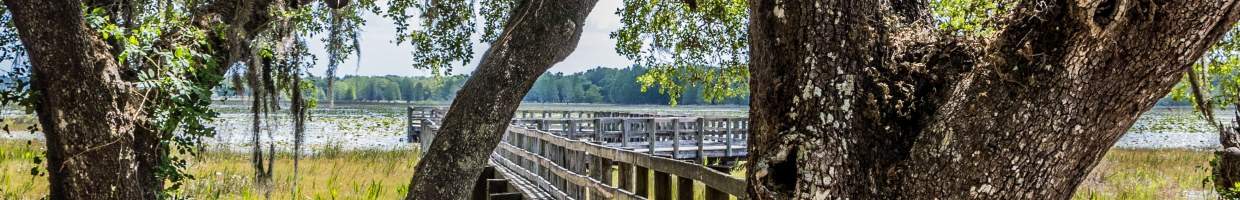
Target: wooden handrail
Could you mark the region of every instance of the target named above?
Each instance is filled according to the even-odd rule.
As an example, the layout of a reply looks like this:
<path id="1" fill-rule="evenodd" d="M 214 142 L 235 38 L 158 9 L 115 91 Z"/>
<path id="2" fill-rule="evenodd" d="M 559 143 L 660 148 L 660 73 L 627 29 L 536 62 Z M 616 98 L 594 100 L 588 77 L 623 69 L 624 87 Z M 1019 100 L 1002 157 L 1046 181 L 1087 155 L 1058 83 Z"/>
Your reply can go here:
<path id="1" fill-rule="evenodd" d="M 647 168 L 651 170 L 669 173 L 678 177 L 683 177 L 704 183 L 709 187 L 714 188 L 734 196 L 742 197 L 746 196 L 745 180 L 733 177 L 731 175 L 722 173 L 704 166 L 668 158 L 653 156 L 643 153 L 603 146 L 578 140 L 573 140 L 542 131 L 528 129 L 523 127 L 510 127 L 508 132 L 538 139 L 548 144 L 562 147 L 574 151 L 585 152 L 594 156 Z M 511 152 L 510 148 L 503 148 L 507 151 Z M 507 147 L 513 145 L 505 143 Z"/>
<path id="2" fill-rule="evenodd" d="M 636 194 L 620 185 L 611 185 L 612 161 L 622 167 L 634 167 L 653 171 L 656 175 L 656 187 L 669 187 L 666 176 L 677 176 L 680 184 L 693 181 L 700 182 L 707 186 L 709 194 L 718 195 L 725 193 L 742 199 L 746 198 L 746 181 L 705 166 L 675 159 L 682 149 L 681 140 L 687 137 L 697 140 L 697 145 L 684 148 L 697 151 L 697 159 L 704 159 L 704 138 L 716 141 L 723 140 L 726 146 L 725 156 L 732 156 L 732 142 L 744 133 L 748 120 L 744 118 L 665 116 L 616 112 L 569 112 L 535 111 L 518 115 L 513 117 L 543 117 L 562 116 L 567 118 L 524 118 L 514 119 L 492 157 L 493 163 L 504 167 L 528 180 L 558 199 L 581 199 L 588 193 L 594 198 L 611 199 L 646 199 L 645 194 Z M 430 145 L 445 113 L 441 109 L 424 107 L 409 107 L 407 123 L 411 135 L 414 122 L 420 125 L 421 141 L 424 146 Z M 674 138 L 672 158 L 656 156 L 654 141 L 660 138 Z M 644 137 L 648 141 L 645 152 L 627 149 L 629 137 Z M 613 140 L 618 132 L 622 147 L 613 147 L 581 139 L 605 140 Z M 555 133 L 541 129 L 557 129 Z M 598 163 L 602 163 L 605 168 L 599 169 Z M 619 131 L 615 130 L 616 124 L 620 124 Z M 570 118 L 574 115 L 584 118 Z"/>
<path id="3" fill-rule="evenodd" d="M 549 159 L 525 150 L 507 143 L 501 143 L 498 150 L 503 150 L 525 159 L 535 161 L 539 166 L 550 169 L 551 172 L 560 177 L 567 177 L 566 179 L 576 185 L 580 185 L 587 186 L 602 194 L 605 199 L 643 199 L 638 196 L 630 192 L 624 191 L 618 188 L 609 186 L 598 180 L 579 174 L 573 172 L 556 164 Z M 505 162 L 511 162 L 510 160 L 504 159 Z"/>

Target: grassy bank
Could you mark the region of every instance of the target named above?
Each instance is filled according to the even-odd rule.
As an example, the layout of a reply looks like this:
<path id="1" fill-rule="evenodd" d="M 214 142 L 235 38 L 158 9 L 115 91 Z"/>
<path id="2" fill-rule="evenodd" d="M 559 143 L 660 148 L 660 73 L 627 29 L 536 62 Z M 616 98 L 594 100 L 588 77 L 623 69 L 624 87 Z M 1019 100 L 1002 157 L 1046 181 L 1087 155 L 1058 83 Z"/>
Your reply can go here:
<path id="1" fill-rule="evenodd" d="M 294 195 L 301 199 L 398 199 L 404 196 L 417 156 L 416 150 L 376 151 L 343 151 L 335 149 L 324 149 L 317 155 L 304 158 L 301 163 L 299 184 L 295 190 L 292 185 L 292 161 L 286 154 L 277 158 L 272 199 L 293 199 Z M 1079 188 L 1073 199 L 1214 199 L 1212 189 L 1201 181 L 1210 173 L 1207 161 L 1211 158 L 1208 152 L 1184 150 L 1134 150 L 1116 149 L 1109 152 Z M 263 199 L 262 193 L 254 189 L 253 176 L 248 154 L 209 152 L 195 159 L 190 171 L 198 179 L 189 181 L 178 191 L 178 195 L 200 199 Z M 43 146 L 37 143 L 28 145 L 23 141 L 0 141 L 0 199 L 37 199 L 47 192 L 46 176 L 30 176 L 34 156 L 41 154 Z"/>
<path id="2" fill-rule="evenodd" d="M 299 184 L 296 189 L 292 186 L 293 180 L 292 160 L 290 155 L 281 155 L 277 158 L 274 171 L 274 186 L 271 192 L 271 199 L 294 199 L 294 195 L 301 199 L 399 199 L 404 197 L 408 183 L 412 175 L 417 153 L 415 150 L 373 151 L 343 151 L 332 149 L 323 149 L 318 155 L 306 157 L 300 161 Z M 208 152 L 194 159 L 193 166 L 188 170 L 198 179 L 187 181 L 177 193 L 178 196 L 191 197 L 195 199 L 265 199 L 262 192 L 254 189 L 254 172 L 251 167 L 248 154 L 217 152 Z M 41 154 L 43 146 L 36 143 L 28 147 L 25 142 L 11 141 L 0 141 L 0 199 L 38 199 L 47 192 L 46 176 L 31 176 L 30 171 L 35 165 L 32 160 L 35 155 Z"/>
<path id="3" fill-rule="evenodd" d="M 1210 167 L 1208 163 L 1212 156 L 1210 152 L 1189 150 L 1136 150 L 1112 149 L 1102 160 L 1079 187 L 1073 199 L 1216 199 L 1213 189 L 1209 184 L 1203 184 L 1203 180 L 1210 174 Z"/>

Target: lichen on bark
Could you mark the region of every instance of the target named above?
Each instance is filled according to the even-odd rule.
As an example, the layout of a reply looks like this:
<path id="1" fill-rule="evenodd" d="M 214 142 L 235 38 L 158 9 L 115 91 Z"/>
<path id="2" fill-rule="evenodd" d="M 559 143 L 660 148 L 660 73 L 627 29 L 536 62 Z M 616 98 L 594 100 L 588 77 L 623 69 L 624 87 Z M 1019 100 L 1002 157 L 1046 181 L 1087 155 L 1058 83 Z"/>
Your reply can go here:
<path id="1" fill-rule="evenodd" d="M 1071 1 L 1022 1 L 1005 13 L 992 36 L 976 38 L 935 29 L 924 1 L 752 1 L 750 26 L 752 87 L 750 181 L 752 199 L 868 198 L 889 199 L 928 197 L 1021 199 L 1070 197 L 1082 178 L 1137 117 L 1167 93 L 1179 74 L 1235 23 L 1238 14 L 1232 1 L 1189 1 L 1157 2 L 1133 0 Z M 785 165 L 787 151 L 811 152 L 807 159 L 796 159 L 795 175 L 768 173 L 772 167 Z M 844 79 L 853 80 L 852 87 L 840 87 Z M 794 183 L 778 177 L 796 177 Z"/>

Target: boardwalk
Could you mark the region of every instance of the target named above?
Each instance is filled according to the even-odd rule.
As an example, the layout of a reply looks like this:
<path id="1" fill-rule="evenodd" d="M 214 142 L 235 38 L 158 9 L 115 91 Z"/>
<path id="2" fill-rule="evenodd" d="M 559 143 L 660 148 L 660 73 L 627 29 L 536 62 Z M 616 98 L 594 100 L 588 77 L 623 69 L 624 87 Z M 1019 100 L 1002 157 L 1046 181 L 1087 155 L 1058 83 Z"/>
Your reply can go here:
<path id="1" fill-rule="evenodd" d="M 746 118 L 711 118 L 668 116 L 652 116 L 650 117 L 607 117 L 585 118 L 522 118 L 513 120 L 513 125 L 520 128 L 540 130 L 571 139 L 592 142 L 606 146 L 679 159 L 714 158 L 733 158 L 746 156 L 747 122 Z"/>
<path id="2" fill-rule="evenodd" d="M 528 199 L 648 199 L 652 194 L 658 199 L 671 199 L 672 189 L 676 188 L 680 199 L 691 199 L 696 192 L 693 187 L 672 187 L 678 185 L 704 184 L 706 189 L 702 192 L 707 199 L 726 199 L 730 196 L 744 196 L 744 180 L 726 174 L 731 167 L 701 164 L 735 160 L 746 155 L 747 119 L 658 115 L 635 113 L 565 111 L 519 111 L 503 140 L 493 154 L 491 163 L 506 177 L 519 177 L 529 184 L 508 186 L 511 190 L 501 189 L 497 192 L 519 191 Z M 409 108 L 409 141 L 418 141 L 428 146 L 437 129 L 442 110 L 430 108 Z M 656 191 L 648 191 L 648 186 L 653 186 Z"/>

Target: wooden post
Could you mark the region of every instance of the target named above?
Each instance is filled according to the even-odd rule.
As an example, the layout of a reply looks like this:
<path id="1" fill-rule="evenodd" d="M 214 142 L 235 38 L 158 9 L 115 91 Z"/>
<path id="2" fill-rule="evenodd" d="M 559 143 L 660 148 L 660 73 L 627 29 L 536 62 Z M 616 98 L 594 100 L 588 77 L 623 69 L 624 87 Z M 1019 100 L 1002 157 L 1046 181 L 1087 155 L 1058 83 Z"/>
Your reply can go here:
<path id="1" fill-rule="evenodd" d="M 605 131 L 603 119 L 596 118 L 594 120 L 593 118 L 594 126 L 593 124 L 594 132 L 594 141 L 596 141 L 600 143 L 606 143 L 603 135 Z"/>
<path id="2" fill-rule="evenodd" d="M 574 172 L 578 174 L 586 175 L 590 174 L 588 170 L 588 164 L 591 160 L 587 154 L 583 151 L 574 151 L 574 156 L 575 160 L 573 162 L 576 168 Z M 578 195 L 578 199 L 585 199 L 587 192 L 585 185 L 577 185 Z"/>
<path id="3" fill-rule="evenodd" d="M 678 118 L 674 118 L 672 119 L 673 145 L 673 153 L 671 154 L 671 158 L 673 159 L 677 159 L 679 154 L 681 150 L 681 145 L 680 138 L 681 140 L 680 127 L 680 122 Z"/>
<path id="4" fill-rule="evenodd" d="M 693 184 L 694 181 L 691 179 L 683 177 L 677 177 L 677 189 L 678 193 L 677 198 L 679 200 L 693 200 L 694 198 L 695 192 Z"/>
<path id="5" fill-rule="evenodd" d="M 648 154 L 655 155 L 657 130 L 657 126 L 655 118 L 649 118 L 646 123 L 647 135 L 646 141 L 648 142 Z"/>
<path id="6" fill-rule="evenodd" d="M 627 118 L 622 118 L 621 121 L 621 136 L 620 141 L 622 149 L 624 147 L 630 146 L 629 145 L 629 133 L 630 135 L 629 119 Z"/>
<path id="7" fill-rule="evenodd" d="M 589 177 L 600 182 L 601 182 L 605 185 L 611 185 L 610 181 L 607 179 L 610 174 L 610 164 L 605 158 L 594 156 L 590 156 Z M 601 193 L 597 191 L 590 192 L 590 200 L 601 199 Z"/>
<path id="8" fill-rule="evenodd" d="M 696 154 L 697 156 L 696 160 L 701 164 L 705 165 L 706 161 L 706 157 L 704 148 L 705 146 L 705 140 L 704 140 L 706 132 L 705 126 L 707 125 L 707 120 L 704 118 L 698 118 L 696 122 L 697 122 L 696 132 L 697 148 Z"/>
<path id="9" fill-rule="evenodd" d="M 660 171 L 654 171 L 654 185 L 655 191 L 654 195 L 656 200 L 670 200 L 672 196 L 671 191 L 671 183 L 672 183 L 670 175 L 668 173 Z"/>
<path id="10" fill-rule="evenodd" d="M 410 143 L 414 142 L 414 134 L 415 132 L 413 127 L 414 123 L 414 108 L 412 107 L 407 107 L 406 124 L 406 142 Z"/>
<path id="11" fill-rule="evenodd" d="M 563 154 L 560 157 L 561 161 L 557 164 L 564 168 L 569 172 L 575 172 L 575 166 L 570 162 L 572 157 L 571 155 L 573 152 L 567 149 L 561 149 Z M 570 197 L 577 198 L 575 193 L 575 189 L 574 185 L 570 182 L 565 181 L 563 189 Z"/>
<path id="12" fill-rule="evenodd" d="M 635 181 L 635 188 L 634 192 L 639 196 L 643 197 L 650 198 L 648 184 L 649 186 L 649 170 L 645 167 L 634 165 L 635 169 L 636 176 Z"/>
<path id="13" fill-rule="evenodd" d="M 579 171 L 581 161 L 578 157 L 578 152 L 565 148 L 565 163 L 570 172 L 577 174 L 584 174 Z M 581 189 L 578 185 L 566 182 L 568 184 L 566 188 L 571 192 L 569 194 L 576 199 L 583 199 Z"/>
<path id="14" fill-rule="evenodd" d="M 488 188 L 487 189 L 488 180 L 495 177 L 495 168 L 488 166 L 483 169 L 482 173 L 479 174 L 479 177 L 476 178 L 475 185 L 472 192 L 472 199 L 477 200 L 487 200 Z"/>
<path id="15" fill-rule="evenodd" d="M 533 152 L 538 155 L 546 157 L 547 156 L 546 151 L 544 147 L 545 143 L 542 139 L 535 137 L 533 137 L 534 145 L 533 143 L 534 150 Z"/>
<path id="16" fill-rule="evenodd" d="M 733 132 L 734 122 L 729 118 L 725 118 L 725 126 L 724 124 L 725 133 L 724 137 L 725 143 L 725 157 L 731 158 L 733 155 L 732 151 L 733 147 Z"/>
<path id="17" fill-rule="evenodd" d="M 613 168 L 612 167 L 612 161 L 606 158 L 599 157 L 599 167 L 598 173 L 599 171 L 599 181 L 607 185 L 612 186 L 616 186 L 612 181 L 613 177 L 612 172 Z"/>
<path id="18" fill-rule="evenodd" d="M 569 129 L 566 134 L 567 134 L 567 138 L 572 139 L 577 139 L 578 127 L 578 121 L 571 119 L 566 119 L 567 125 L 566 123 L 566 128 Z"/>
<path id="19" fill-rule="evenodd" d="M 508 180 L 506 179 L 488 179 L 487 182 L 487 190 L 488 194 L 493 194 L 506 193 L 508 189 Z"/>
<path id="20" fill-rule="evenodd" d="M 571 166 L 569 166 L 568 161 L 571 157 L 567 154 L 571 153 L 568 149 L 562 146 L 556 146 L 557 152 L 558 165 L 568 167 L 569 170 L 572 170 Z"/>

